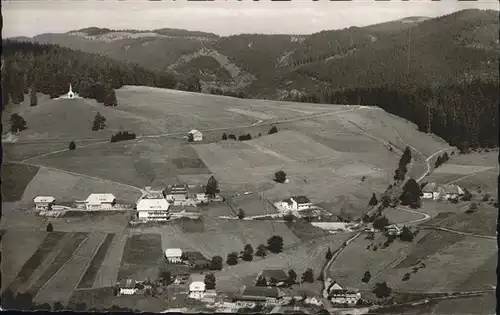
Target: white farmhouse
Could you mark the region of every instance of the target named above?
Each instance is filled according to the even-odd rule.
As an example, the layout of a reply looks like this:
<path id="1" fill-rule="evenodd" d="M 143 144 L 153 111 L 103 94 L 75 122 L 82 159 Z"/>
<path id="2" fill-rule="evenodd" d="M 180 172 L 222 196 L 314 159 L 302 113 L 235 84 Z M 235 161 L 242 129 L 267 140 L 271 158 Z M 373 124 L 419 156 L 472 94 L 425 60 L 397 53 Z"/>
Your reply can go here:
<path id="1" fill-rule="evenodd" d="M 51 210 L 53 205 L 54 205 L 55 199 L 54 197 L 50 196 L 38 196 L 34 198 L 35 210 L 38 211 L 42 211 Z"/>
<path id="2" fill-rule="evenodd" d="M 286 199 L 281 202 L 281 207 L 285 210 L 299 211 L 302 210 L 309 209 L 312 205 L 311 201 L 305 196 L 300 195 L 302 196 L 294 196 L 290 198 Z"/>
<path id="3" fill-rule="evenodd" d="M 131 295 L 136 294 L 138 290 L 136 287 L 136 281 L 132 279 L 124 279 L 120 281 L 118 285 L 119 289 L 119 295 Z"/>
<path id="4" fill-rule="evenodd" d="M 169 203 L 163 198 L 156 199 L 140 199 L 136 206 L 137 211 L 138 219 L 143 220 L 166 221 L 170 218 Z"/>
<path id="5" fill-rule="evenodd" d="M 177 263 L 181 262 L 182 250 L 178 248 L 170 248 L 166 250 L 165 251 L 165 256 L 169 263 Z"/>
<path id="6" fill-rule="evenodd" d="M 440 196 L 440 191 L 439 186 L 435 183 L 427 183 L 422 189 L 422 197 L 425 199 L 429 199 L 438 200 Z"/>
<path id="7" fill-rule="evenodd" d="M 345 289 L 339 285 L 336 281 L 331 282 L 329 278 L 327 281 L 328 286 L 325 293 L 326 293 L 328 298 L 332 303 L 341 304 L 347 304 L 351 306 L 356 304 L 361 298 L 361 294 L 357 290 L 351 289 Z"/>
<path id="8" fill-rule="evenodd" d="M 196 141 L 202 141 L 203 137 L 201 132 L 195 129 L 194 129 L 189 132 L 188 137 L 192 137 L 192 141 L 198 142 Z"/>
<path id="9" fill-rule="evenodd" d="M 460 186 L 452 184 L 448 184 L 450 185 L 443 185 L 441 188 L 442 198 L 447 199 L 445 200 L 456 199 L 459 197 L 464 195 L 464 191 L 463 190 Z"/>
<path id="10" fill-rule="evenodd" d="M 194 281 L 190 284 L 189 289 L 189 297 L 193 299 L 202 299 L 204 296 L 206 291 L 206 287 L 204 282 L 200 281 Z"/>
<path id="11" fill-rule="evenodd" d="M 95 193 L 97 194 L 92 194 L 85 200 L 85 204 L 86 210 L 108 210 L 112 209 L 115 204 L 116 200 L 116 198 L 113 194 L 109 193 Z"/>

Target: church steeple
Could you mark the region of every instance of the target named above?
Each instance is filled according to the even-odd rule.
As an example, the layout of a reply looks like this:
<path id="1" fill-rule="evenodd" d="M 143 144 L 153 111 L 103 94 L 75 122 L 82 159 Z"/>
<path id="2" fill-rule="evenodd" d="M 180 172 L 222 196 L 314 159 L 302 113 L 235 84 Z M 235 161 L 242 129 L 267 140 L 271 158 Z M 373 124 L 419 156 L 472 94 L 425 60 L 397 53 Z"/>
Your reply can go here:
<path id="1" fill-rule="evenodd" d="M 72 90 L 72 86 L 70 82 L 69 89 L 67 96 L 69 99 L 73 99 L 75 96 L 74 92 Z"/>

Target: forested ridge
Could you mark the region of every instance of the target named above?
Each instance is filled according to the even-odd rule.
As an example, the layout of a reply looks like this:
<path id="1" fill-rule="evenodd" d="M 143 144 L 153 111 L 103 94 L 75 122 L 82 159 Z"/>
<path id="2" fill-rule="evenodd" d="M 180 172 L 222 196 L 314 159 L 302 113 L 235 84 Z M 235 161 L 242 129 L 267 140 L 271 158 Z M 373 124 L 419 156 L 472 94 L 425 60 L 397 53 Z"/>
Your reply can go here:
<path id="1" fill-rule="evenodd" d="M 170 74 L 151 71 L 132 63 L 113 60 L 104 56 L 77 51 L 53 45 L 42 44 L 4 40 L 2 50 L 3 63 L 2 74 L 2 102 L 5 106 L 10 100 L 14 103 L 21 103 L 29 90 L 34 89 L 38 92 L 47 94 L 54 98 L 67 93 L 70 82 L 81 96 L 95 99 L 113 107 L 114 90 L 126 85 L 140 85 L 164 88 L 175 88 L 180 80 Z"/>
<path id="2" fill-rule="evenodd" d="M 294 101 L 307 102 L 318 102 L 336 104 L 357 104 L 377 106 L 393 114 L 415 123 L 420 131 L 425 132 L 429 131 L 439 136 L 452 145 L 456 146 L 466 153 L 471 148 L 486 147 L 490 148 L 498 146 L 498 107 L 499 101 L 498 80 L 483 80 L 477 79 L 473 81 L 439 86 L 434 88 L 412 85 L 388 85 L 377 87 L 360 88 L 336 90 L 328 89 L 320 93 L 312 93 L 289 99 Z"/>

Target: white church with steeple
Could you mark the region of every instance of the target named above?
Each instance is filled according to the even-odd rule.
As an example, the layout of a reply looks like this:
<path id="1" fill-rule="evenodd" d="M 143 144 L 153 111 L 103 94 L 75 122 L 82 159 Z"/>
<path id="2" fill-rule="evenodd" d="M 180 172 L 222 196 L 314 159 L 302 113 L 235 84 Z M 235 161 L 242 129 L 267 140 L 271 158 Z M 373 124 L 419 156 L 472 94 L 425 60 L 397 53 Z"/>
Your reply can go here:
<path id="1" fill-rule="evenodd" d="M 72 90 L 72 86 L 70 83 L 68 93 L 61 96 L 57 99 L 79 99 L 81 98 L 77 93 Z"/>

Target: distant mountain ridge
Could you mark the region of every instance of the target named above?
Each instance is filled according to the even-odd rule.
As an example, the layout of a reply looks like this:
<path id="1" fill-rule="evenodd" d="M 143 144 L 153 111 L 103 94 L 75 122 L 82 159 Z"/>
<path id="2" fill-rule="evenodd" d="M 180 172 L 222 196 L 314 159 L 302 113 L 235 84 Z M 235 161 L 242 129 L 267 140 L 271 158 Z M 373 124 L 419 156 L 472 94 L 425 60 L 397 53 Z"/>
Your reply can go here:
<path id="1" fill-rule="evenodd" d="M 351 27 L 339 30 L 328 30 L 309 35 L 278 35 L 244 34 L 229 36 L 219 36 L 213 33 L 166 28 L 154 30 L 115 30 L 104 28 L 91 27 L 62 34 L 40 34 L 29 41 L 54 44 L 87 52 L 103 54 L 115 59 L 134 62 L 149 69 L 198 76 L 206 90 L 214 87 L 230 90 L 241 90 L 251 97 L 283 98 L 292 93 L 304 93 L 323 89 L 372 86 L 395 84 L 405 81 L 421 85 L 446 84 L 473 78 L 498 79 L 498 11 L 486 10 L 465 10 L 435 18 L 415 16 L 364 27 Z M 227 73 L 242 72 L 242 76 L 232 76 L 228 80 Z M 186 59 L 190 60 L 186 67 Z"/>

